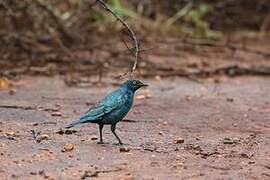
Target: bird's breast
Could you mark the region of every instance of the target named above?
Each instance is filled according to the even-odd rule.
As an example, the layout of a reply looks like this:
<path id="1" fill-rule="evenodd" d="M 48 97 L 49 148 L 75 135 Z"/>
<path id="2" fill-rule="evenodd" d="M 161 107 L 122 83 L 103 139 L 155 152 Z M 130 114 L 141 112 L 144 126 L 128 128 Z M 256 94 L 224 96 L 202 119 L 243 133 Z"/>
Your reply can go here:
<path id="1" fill-rule="evenodd" d="M 116 109 L 113 111 L 109 113 L 103 118 L 102 122 L 105 124 L 112 124 L 116 123 L 124 118 L 131 108 L 133 103 L 133 96 L 131 97 L 127 94 L 125 94 L 124 97 L 124 101 L 125 101 L 123 105 L 117 109 Z"/>

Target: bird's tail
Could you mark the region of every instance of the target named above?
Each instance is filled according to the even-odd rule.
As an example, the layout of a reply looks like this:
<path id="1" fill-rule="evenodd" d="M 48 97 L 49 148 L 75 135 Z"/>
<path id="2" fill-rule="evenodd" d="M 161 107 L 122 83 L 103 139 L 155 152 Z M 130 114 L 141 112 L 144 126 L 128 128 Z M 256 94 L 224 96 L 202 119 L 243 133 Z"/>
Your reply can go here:
<path id="1" fill-rule="evenodd" d="M 65 127 L 67 129 L 68 129 L 75 126 L 76 125 L 82 123 L 78 120 L 77 120 L 75 121 L 74 121 Z"/>

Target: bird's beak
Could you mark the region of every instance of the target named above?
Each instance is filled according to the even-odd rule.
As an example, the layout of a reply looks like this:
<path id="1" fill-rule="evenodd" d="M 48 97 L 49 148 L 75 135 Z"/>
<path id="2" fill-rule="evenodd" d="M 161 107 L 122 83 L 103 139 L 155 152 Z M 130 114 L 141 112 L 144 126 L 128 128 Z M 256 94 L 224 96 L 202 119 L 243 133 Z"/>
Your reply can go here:
<path id="1" fill-rule="evenodd" d="M 147 87 L 149 85 L 142 83 L 141 82 L 140 87 Z"/>

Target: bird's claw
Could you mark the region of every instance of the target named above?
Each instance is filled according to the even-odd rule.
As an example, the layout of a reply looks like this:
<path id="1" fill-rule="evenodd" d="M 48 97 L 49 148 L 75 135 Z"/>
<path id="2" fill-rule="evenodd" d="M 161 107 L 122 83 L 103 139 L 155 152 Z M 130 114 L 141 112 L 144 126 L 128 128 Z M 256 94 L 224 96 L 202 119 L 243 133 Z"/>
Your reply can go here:
<path id="1" fill-rule="evenodd" d="M 98 141 L 100 142 L 97 142 L 97 144 L 106 144 L 102 141 Z"/>

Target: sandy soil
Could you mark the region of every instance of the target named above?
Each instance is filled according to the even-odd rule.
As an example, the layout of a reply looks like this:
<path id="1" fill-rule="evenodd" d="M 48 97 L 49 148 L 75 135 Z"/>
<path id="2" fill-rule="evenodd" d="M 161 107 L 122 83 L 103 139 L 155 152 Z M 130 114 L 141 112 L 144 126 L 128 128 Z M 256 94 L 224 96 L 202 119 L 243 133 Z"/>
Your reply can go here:
<path id="1" fill-rule="evenodd" d="M 98 128 L 96 124 L 86 124 L 75 128 L 71 131 L 63 132 L 59 131 L 63 126 L 72 120 L 77 118 L 92 105 L 115 87 L 108 82 L 98 87 L 93 85 L 76 87 L 66 87 L 62 77 L 47 78 L 43 77 L 32 77 L 26 76 L 14 86 L 15 91 L 0 91 L 0 179 L 126 179 L 248 179 L 270 179 L 270 78 L 245 77 L 230 79 L 224 78 L 217 84 L 210 81 L 202 84 L 179 78 L 170 78 L 159 80 L 148 79 L 144 80 L 150 87 L 137 93 L 135 104 L 125 121 L 118 123 L 117 132 L 125 144 L 124 148 L 113 143 L 117 143 L 108 126 L 104 128 L 104 145 L 97 144 Z"/>

